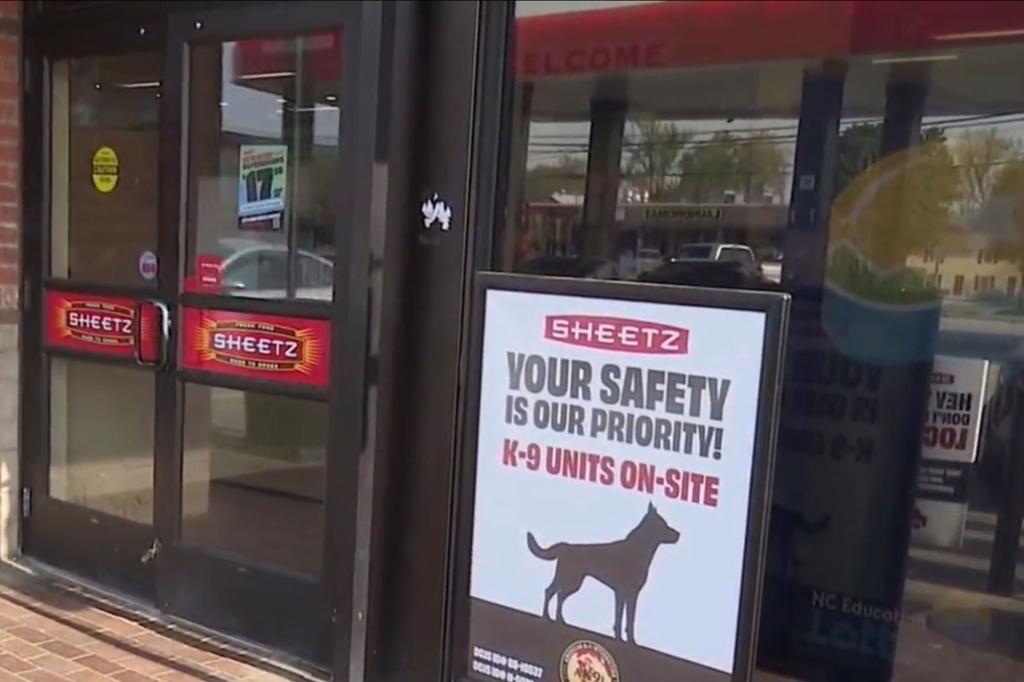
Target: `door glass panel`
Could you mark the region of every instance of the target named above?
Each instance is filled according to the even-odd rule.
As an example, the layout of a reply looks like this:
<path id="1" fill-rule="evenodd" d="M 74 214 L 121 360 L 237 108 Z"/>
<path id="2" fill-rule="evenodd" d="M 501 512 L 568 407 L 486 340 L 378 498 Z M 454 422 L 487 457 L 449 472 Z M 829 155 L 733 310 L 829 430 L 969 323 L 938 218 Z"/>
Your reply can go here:
<path id="1" fill-rule="evenodd" d="M 51 206 L 52 243 L 51 272 L 56 277 L 123 285 L 146 286 L 155 284 L 156 270 L 153 266 L 157 232 L 158 115 L 161 61 L 156 53 L 134 53 L 54 62 L 52 71 Z"/>
<path id="2" fill-rule="evenodd" d="M 187 543 L 309 575 L 319 574 L 323 536 L 323 513 L 327 411 L 325 403 L 201 385 L 187 385 L 185 397 L 185 449 L 183 471 L 182 514 L 183 539 Z"/>
<path id="3" fill-rule="evenodd" d="M 154 377 L 149 372 L 84 361 L 52 357 L 50 363 L 50 497 L 141 523 L 151 523 L 153 503 Z"/>
<path id="4" fill-rule="evenodd" d="M 340 123 L 339 107 L 341 35 L 336 32 L 286 38 L 254 39 L 193 47 L 191 66 L 188 247 L 186 291 L 264 298 L 332 299 L 337 158 Z"/>

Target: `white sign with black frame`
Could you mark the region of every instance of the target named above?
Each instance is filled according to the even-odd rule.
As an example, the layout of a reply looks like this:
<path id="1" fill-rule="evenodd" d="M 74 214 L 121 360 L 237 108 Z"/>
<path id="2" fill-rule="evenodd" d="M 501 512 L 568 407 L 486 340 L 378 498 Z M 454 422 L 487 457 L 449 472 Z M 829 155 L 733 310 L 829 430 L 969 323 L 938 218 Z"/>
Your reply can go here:
<path id="1" fill-rule="evenodd" d="M 464 483 L 457 556 L 465 598 L 455 629 L 465 649 L 452 653 L 463 676 L 474 680 L 588 682 L 666 679 L 748 679 L 752 669 L 758 595 L 765 547 L 783 339 L 789 298 L 780 294 L 525 277 L 479 275 Z"/>

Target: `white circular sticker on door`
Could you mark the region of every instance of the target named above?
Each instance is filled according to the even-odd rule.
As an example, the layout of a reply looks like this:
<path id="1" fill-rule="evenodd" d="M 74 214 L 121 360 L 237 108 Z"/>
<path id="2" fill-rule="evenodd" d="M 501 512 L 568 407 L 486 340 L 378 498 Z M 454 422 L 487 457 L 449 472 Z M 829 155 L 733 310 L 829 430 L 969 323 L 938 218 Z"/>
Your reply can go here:
<path id="1" fill-rule="evenodd" d="M 138 265 L 138 270 L 143 279 L 150 281 L 156 278 L 158 269 L 158 263 L 156 255 L 152 251 L 146 250 L 139 256 Z"/>

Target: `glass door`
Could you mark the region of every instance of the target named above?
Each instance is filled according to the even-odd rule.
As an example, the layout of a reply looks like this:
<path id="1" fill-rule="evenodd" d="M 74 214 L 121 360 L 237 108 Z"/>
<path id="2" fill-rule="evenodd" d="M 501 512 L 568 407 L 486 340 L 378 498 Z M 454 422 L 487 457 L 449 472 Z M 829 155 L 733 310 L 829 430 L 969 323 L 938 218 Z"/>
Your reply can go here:
<path id="1" fill-rule="evenodd" d="M 41 48 L 40 61 L 48 74 L 36 100 L 46 128 L 41 178 L 26 177 L 44 187 L 41 216 L 47 237 L 35 272 L 25 273 L 42 281 L 41 293 L 27 300 L 39 308 L 40 330 L 38 428 L 25 434 L 27 447 L 24 502 L 26 552 L 120 590 L 146 597 L 154 596 L 155 451 L 157 436 L 157 361 L 147 366 L 136 358 L 137 306 L 155 296 L 162 278 L 159 218 L 160 133 L 164 62 L 158 25 L 130 26 L 108 26 L 85 42 L 70 35 Z"/>
<path id="2" fill-rule="evenodd" d="M 351 111 L 356 58 L 357 3 L 290 2 L 237 5 L 225 2 L 205 11 L 172 8 L 158 21 L 50 29 L 30 41 L 29 63 L 45 75 L 26 100 L 26 144 L 39 145 L 40 168 L 26 167 L 26 215 L 39 214 L 38 263 L 29 268 L 26 300 L 40 372 L 26 389 L 26 412 L 41 415 L 25 430 L 25 553 L 134 597 L 149 599 L 169 613 L 320 663 L 329 662 L 332 615 L 329 585 L 328 398 L 335 283 L 347 281 L 340 265 L 347 223 L 338 199 L 353 131 L 344 129 L 345 111 Z"/>
<path id="3" fill-rule="evenodd" d="M 324 577 L 327 536 L 328 394 L 332 315 L 339 236 L 344 222 L 338 202 L 341 169 L 345 158 L 342 131 L 354 59 L 352 18 L 358 6 L 341 3 L 284 3 L 171 17 L 171 53 L 182 65 L 183 192 L 181 280 L 177 300 L 173 400 L 181 422 L 172 477 L 167 482 L 169 521 L 158 558 L 160 605 L 168 611 L 320 662 L 328 662 L 331 616 Z"/>

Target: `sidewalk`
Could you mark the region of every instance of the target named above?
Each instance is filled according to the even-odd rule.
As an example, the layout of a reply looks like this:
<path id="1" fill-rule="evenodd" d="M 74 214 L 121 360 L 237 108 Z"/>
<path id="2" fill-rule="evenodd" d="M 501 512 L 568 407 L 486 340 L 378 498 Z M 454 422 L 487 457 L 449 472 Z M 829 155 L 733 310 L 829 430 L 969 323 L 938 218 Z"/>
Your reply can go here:
<path id="1" fill-rule="evenodd" d="M 316 678 L 261 657 L 258 653 L 242 649 L 235 644 L 198 634 L 85 592 L 80 588 L 49 577 L 30 574 L 4 565 L 0 570 L 0 682 L 179 682 L 189 680 L 208 682 L 267 682 L 278 681 L 307 682 Z"/>

